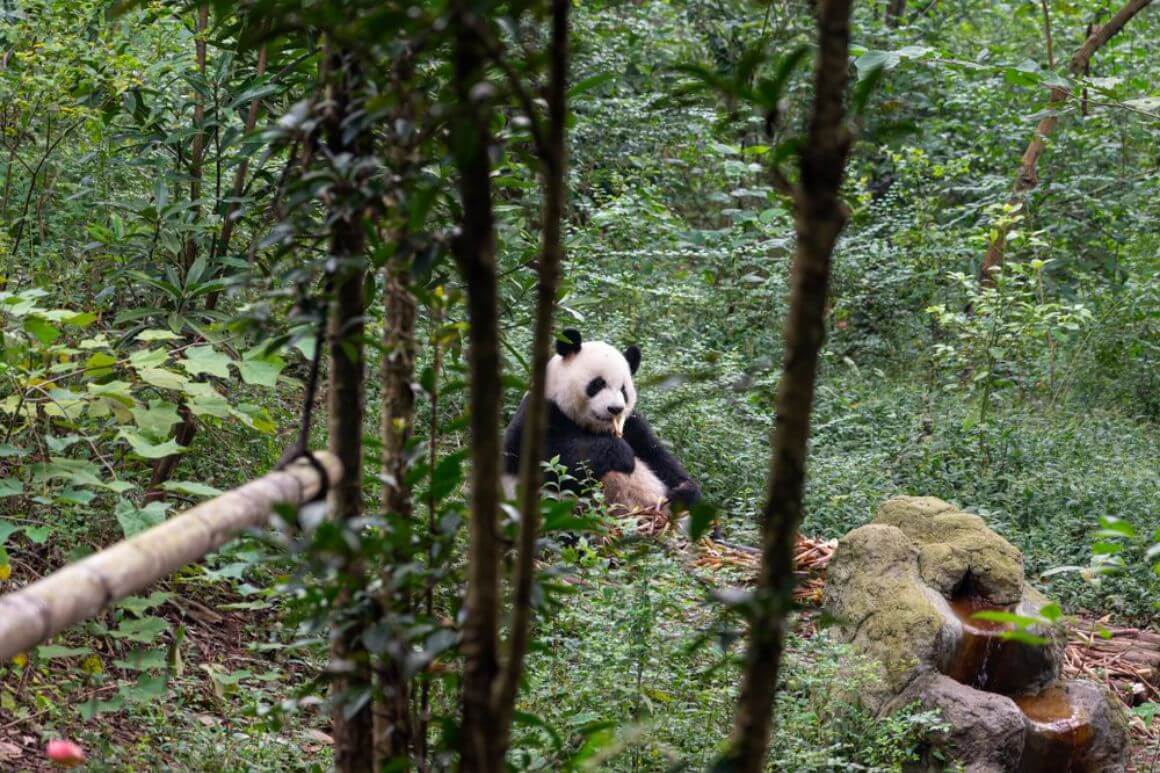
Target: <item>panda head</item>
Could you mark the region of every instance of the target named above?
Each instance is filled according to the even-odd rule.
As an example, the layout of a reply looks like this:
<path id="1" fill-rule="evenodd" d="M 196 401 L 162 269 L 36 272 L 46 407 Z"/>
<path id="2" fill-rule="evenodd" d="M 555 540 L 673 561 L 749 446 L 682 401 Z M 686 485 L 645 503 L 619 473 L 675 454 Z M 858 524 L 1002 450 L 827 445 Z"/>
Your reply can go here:
<path id="1" fill-rule="evenodd" d="M 635 407 L 637 395 L 632 377 L 640 365 L 641 353 L 638 347 L 631 346 L 623 352 L 606 343 L 598 341 L 583 342 L 578 331 L 570 329 L 564 331 L 557 343 L 557 354 L 549 361 L 547 373 L 547 397 L 555 403 L 565 415 L 581 426 L 595 432 L 612 432 L 615 417 L 627 419 Z"/>

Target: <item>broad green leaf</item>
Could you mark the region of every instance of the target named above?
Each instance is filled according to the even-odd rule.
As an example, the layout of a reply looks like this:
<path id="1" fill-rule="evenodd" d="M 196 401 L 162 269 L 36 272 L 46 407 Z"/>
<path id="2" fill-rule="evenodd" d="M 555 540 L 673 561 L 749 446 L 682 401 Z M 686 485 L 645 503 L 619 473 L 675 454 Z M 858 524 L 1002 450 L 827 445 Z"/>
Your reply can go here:
<path id="1" fill-rule="evenodd" d="M 0 546 L 3 546 L 11 535 L 21 531 L 23 527 L 12 522 L 0 519 Z"/>
<path id="2" fill-rule="evenodd" d="M 244 382 L 250 385 L 272 387 L 276 386 L 277 378 L 286 365 L 285 361 L 277 355 L 272 355 L 261 357 L 255 354 L 256 350 L 251 350 L 243 360 L 234 362 L 237 367 Z"/>
<path id="3" fill-rule="evenodd" d="M 24 493 L 24 485 L 21 480 L 10 478 L 0 478 L 0 497 L 18 496 Z"/>
<path id="4" fill-rule="evenodd" d="M 163 669 L 168 665 L 167 653 L 164 649 L 152 648 L 141 648 L 131 652 L 123 659 L 114 661 L 112 665 L 126 670 L 141 671 Z"/>
<path id="5" fill-rule="evenodd" d="M 138 596 L 133 596 L 119 601 L 116 606 L 127 610 L 139 617 L 148 610 L 159 606 L 165 603 L 174 597 L 173 593 L 162 591 L 155 591 L 146 597 Z"/>
<path id="6" fill-rule="evenodd" d="M 163 633 L 169 629 L 168 623 L 162 618 L 148 616 L 122 622 L 117 629 L 109 632 L 110 636 L 114 638 L 147 644 L 152 643 Z"/>
<path id="7" fill-rule="evenodd" d="M 33 527 L 24 527 L 24 534 L 33 544 L 41 545 L 45 543 L 55 530 L 54 526 L 48 525 Z"/>
<path id="8" fill-rule="evenodd" d="M 60 658 L 81 656 L 90 654 L 93 651 L 88 647 L 69 647 L 61 645 L 43 645 L 36 648 L 36 653 L 38 660 L 50 660 Z"/>
<path id="9" fill-rule="evenodd" d="M 190 375 L 207 374 L 225 379 L 229 379 L 229 365 L 231 361 L 227 355 L 216 350 L 211 345 L 193 347 L 184 351 L 185 358 L 179 363 Z"/>
<path id="10" fill-rule="evenodd" d="M 142 508 L 136 507 L 133 503 L 126 500 L 119 500 L 115 512 L 118 521 L 126 538 L 133 536 L 161 523 L 165 520 L 168 505 L 162 502 L 153 502 Z"/>
<path id="11" fill-rule="evenodd" d="M 168 330 L 160 329 L 147 329 L 137 334 L 135 340 L 143 342 L 174 340 L 180 339 L 180 336 Z"/>
<path id="12" fill-rule="evenodd" d="M 165 695 L 167 691 L 167 674 L 154 675 L 143 673 L 132 686 L 125 686 L 121 688 L 121 692 L 128 701 L 138 703 L 157 699 Z"/>
<path id="13" fill-rule="evenodd" d="M 138 370 L 139 377 L 145 382 L 153 386 L 164 389 L 182 391 L 190 382 L 184 375 L 167 369 L 147 367 Z"/>
<path id="14" fill-rule="evenodd" d="M 173 403 L 161 400 L 150 400 L 148 407 L 141 406 L 130 409 L 136 424 L 144 433 L 154 438 L 168 437 L 173 426 L 182 420 L 177 411 L 177 406 Z"/>
<path id="15" fill-rule="evenodd" d="M 44 346 L 51 346 L 61 335 L 60 331 L 55 327 L 44 320 L 36 317 L 26 317 L 23 324 L 25 330 L 34 337 Z"/>
<path id="16" fill-rule="evenodd" d="M 162 484 L 163 490 L 186 494 L 193 496 L 214 497 L 221 495 L 223 491 L 212 486 L 207 485 L 203 483 L 192 481 L 168 481 Z"/>
<path id="17" fill-rule="evenodd" d="M 122 429 L 117 436 L 127 441 L 137 455 L 149 459 L 157 459 L 176 454 L 185 453 L 188 449 L 172 439 L 162 443 L 153 443 L 148 438 L 127 429 Z"/>
<path id="18" fill-rule="evenodd" d="M 94 352 L 85 362 L 84 368 L 86 377 L 99 379 L 111 374 L 117 359 L 111 355 L 105 352 Z"/>
<path id="19" fill-rule="evenodd" d="M 140 371 L 147 368 L 159 368 L 164 365 L 170 355 L 165 349 L 158 348 L 139 350 L 130 354 L 129 359 L 130 363 L 134 369 Z"/>
<path id="20" fill-rule="evenodd" d="M 89 393 L 118 400 L 126 406 L 130 407 L 136 404 L 132 391 L 132 385 L 127 382 L 118 380 L 102 384 L 89 383 L 87 387 Z"/>

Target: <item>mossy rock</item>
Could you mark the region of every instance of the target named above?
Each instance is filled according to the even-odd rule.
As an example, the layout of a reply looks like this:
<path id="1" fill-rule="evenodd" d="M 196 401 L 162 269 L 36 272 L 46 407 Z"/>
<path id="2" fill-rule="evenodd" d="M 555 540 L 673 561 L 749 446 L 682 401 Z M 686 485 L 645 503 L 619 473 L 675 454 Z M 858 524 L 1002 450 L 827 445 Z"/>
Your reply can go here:
<path id="1" fill-rule="evenodd" d="M 1017 603 L 1022 595 L 1024 570 L 1022 554 L 1019 550 L 989 528 L 980 516 L 957 511 L 953 505 L 933 497 L 895 497 L 880 506 L 873 523 L 893 526 L 899 529 L 918 546 L 924 557 L 922 573 L 925 580 L 945 594 L 953 592 L 955 587 L 946 588 L 947 583 L 963 581 L 968 573 L 975 590 L 999 605 Z M 962 571 L 964 559 L 966 563 L 966 572 Z"/>
<path id="2" fill-rule="evenodd" d="M 916 669 L 937 660 L 940 632 L 944 625 L 944 616 L 916 573 L 918 551 L 902 531 L 892 526 L 871 524 L 854 530 L 841 539 L 827 571 L 826 607 L 837 620 L 839 635 L 882 663 L 889 686 L 896 690 L 912 678 Z"/>

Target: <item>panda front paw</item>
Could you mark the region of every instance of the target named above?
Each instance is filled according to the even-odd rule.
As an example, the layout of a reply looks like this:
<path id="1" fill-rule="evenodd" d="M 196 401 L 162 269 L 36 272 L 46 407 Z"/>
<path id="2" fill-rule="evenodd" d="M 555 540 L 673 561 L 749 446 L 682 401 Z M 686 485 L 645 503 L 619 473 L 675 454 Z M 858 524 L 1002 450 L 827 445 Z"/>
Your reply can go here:
<path id="1" fill-rule="evenodd" d="M 684 480 L 669 492 L 669 498 L 671 502 L 682 504 L 684 509 L 688 509 L 697 503 L 701 497 L 701 493 L 698 485 L 693 480 Z"/>
<path id="2" fill-rule="evenodd" d="M 596 446 L 590 449 L 589 457 L 597 477 L 601 477 L 608 472 L 632 473 L 635 468 L 635 453 L 630 445 L 626 441 L 609 435 L 606 439 L 602 439 Z"/>

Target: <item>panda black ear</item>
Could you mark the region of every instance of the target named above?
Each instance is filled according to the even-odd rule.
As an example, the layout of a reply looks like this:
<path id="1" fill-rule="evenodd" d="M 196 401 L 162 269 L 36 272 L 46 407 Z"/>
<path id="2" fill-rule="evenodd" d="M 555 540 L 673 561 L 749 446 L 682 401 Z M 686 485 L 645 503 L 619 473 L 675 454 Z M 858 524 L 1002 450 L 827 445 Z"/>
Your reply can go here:
<path id="1" fill-rule="evenodd" d="M 567 357 L 578 353 L 581 349 L 582 339 L 580 332 L 574 329 L 566 329 L 557 337 L 556 348 L 557 352 L 563 357 Z"/>
<path id="2" fill-rule="evenodd" d="M 635 375 L 640 365 L 642 355 L 639 347 L 632 345 L 627 348 L 624 352 L 625 359 L 627 360 L 630 367 L 630 372 Z"/>

